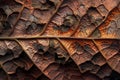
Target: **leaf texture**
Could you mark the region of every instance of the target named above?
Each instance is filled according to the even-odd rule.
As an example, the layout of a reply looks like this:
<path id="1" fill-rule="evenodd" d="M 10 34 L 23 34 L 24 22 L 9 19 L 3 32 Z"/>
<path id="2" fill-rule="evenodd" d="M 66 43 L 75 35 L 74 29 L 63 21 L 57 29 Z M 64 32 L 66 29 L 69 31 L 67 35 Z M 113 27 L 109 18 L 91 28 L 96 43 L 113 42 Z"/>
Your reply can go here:
<path id="1" fill-rule="evenodd" d="M 120 0 L 0 0 L 0 80 L 120 80 L 120 70 L 120 40 L 119 42 L 120 36 Z"/>

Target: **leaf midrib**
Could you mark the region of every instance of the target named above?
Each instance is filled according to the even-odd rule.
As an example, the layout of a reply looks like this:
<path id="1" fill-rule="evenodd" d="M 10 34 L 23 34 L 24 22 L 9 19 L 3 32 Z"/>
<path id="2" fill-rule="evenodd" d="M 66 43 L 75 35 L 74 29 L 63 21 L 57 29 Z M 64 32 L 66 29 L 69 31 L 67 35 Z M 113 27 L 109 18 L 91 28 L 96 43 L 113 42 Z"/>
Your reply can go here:
<path id="1" fill-rule="evenodd" d="M 29 39 L 57 39 L 55 38 L 64 39 L 82 39 L 95 40 L 108 39 L 112 39 L 112 40 L 116 39 L 119 40 L 120 38 L 99 38 L 87 37 L 89 38 L 83 37 L 85 38 L 81 37 L 68 37 L 70 36 L 66 37 L 60 36 L 59 37 L 53 36 L 38 36 L 28 37 L 24 36 L 26 37 L 0 37 L 0 40 L 6 40 L 19 39 L 24 39 L 22 40 Z"/>

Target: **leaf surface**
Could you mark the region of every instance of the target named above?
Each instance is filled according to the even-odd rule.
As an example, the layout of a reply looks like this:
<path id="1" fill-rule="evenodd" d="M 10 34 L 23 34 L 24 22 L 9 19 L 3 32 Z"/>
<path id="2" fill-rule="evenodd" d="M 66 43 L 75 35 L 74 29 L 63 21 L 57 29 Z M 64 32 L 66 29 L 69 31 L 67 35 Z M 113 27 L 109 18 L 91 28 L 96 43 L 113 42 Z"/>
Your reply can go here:
<path id="1" fill-rule="evenodd" d="M 118 77 L 120 73 L 120 55 L 119 51 L 120 47 L 119 41 L 120 37 L 120 0 L 7 0 L 1 0 L 0 3 L 0 67 L 1 65 L 0 74 L 0 79 L 7 80 L 27 80 L 25 79 L 32 80 L 109 80 L 117 78 L 113 74 L 115 71 Z"/>

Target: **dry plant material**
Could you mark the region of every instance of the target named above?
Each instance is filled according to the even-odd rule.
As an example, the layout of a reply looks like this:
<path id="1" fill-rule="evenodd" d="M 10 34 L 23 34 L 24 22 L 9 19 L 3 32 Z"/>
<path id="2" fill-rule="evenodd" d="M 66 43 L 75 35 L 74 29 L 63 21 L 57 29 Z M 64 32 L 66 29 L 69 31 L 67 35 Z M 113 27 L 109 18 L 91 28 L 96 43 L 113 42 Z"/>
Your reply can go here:
<path id="1" fill-rule="evenodd" d="M 120 80 L 120 0 L 0 0 L 0 80 Z"/>

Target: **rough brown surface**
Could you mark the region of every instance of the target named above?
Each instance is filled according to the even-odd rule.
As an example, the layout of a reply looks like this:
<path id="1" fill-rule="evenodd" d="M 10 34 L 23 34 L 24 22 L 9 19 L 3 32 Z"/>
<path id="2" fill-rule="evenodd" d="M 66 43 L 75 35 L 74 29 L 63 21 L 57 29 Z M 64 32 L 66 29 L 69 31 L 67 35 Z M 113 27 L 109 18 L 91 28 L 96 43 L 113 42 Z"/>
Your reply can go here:
<path id="1" fill-rule="evenodd" d="M 0 80 L 120 80 L 120 0 L 0 0 Z"/>

